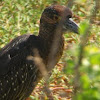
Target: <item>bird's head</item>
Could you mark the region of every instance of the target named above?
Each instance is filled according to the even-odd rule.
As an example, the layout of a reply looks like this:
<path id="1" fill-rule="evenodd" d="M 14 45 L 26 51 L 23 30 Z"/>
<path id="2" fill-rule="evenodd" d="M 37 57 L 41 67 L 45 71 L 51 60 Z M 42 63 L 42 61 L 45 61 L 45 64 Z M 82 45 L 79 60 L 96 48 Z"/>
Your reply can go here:
<path id="1" fill-rule="evenodd" d="M 75 33 L 78 33 L 78 25 L 73 21 L 72 21 L 71 17 L 72 19 L 72 13 L 70 9 L 65 6 L 57 5 L 53 5 L 48 7 L 43 11 L 40 21 L 40 31 L 44 31 L 43 30 L 47 32 L 45 33 L 49 33 L 47 31 L 49 30 L 51 34 L 54 30 L 54 28 L 55 30 L 61 21 L 62 28 L 62 31 L 71 31 Z M 45 26 L 45 30 L 44 28 Z"/>

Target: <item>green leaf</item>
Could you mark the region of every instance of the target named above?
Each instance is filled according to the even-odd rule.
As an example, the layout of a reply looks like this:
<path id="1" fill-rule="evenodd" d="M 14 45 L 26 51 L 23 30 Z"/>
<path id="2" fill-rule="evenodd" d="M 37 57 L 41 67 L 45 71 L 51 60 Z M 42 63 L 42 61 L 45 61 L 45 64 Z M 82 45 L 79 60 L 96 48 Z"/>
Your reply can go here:
<path id="1" fill-rule="evenodd" d="M 93 54 L 89 57 L 91 64 L 100 64 L 100 53 L 97 53 Z"/>
<path id="2" fill-rule="evenodd" d="M 71 74 L 75 71 L 73 71 L 74 67 L 74 61 L 69 59 L 70 60 L 65 61 L 67 62 L 67 66 L 65 67 L 64 72 L 66 74 Z"/>
<path id="3" fill-rule="evenodd" d="M 81 34 L 85 34 L 86 31 L 89 27 L 89 22 L 86 20 L 80 23 L 79 33 Z"/>

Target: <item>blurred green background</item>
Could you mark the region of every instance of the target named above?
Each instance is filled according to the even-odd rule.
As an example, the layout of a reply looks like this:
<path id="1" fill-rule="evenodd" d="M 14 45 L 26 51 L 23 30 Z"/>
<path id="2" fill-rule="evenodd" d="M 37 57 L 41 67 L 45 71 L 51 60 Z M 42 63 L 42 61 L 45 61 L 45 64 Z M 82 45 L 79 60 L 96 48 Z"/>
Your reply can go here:
<path id="1" fill-rule="evenodd" d="M 13 39 L 18 36 L 29 33 L 37 35 L 39 30 L 39 20 L 42 12 L 44 8 L 52 4 L 59 4 L 67 6 L 67 5 L 72 9 L 73 13 L 73 20 L 74 20 L 79 24 L 80 28 L 80 35 L 76 35 L 71 33 L 67 34 L 69 33 L 64 34 L 65 40 L 65 50 L 63 56 L 61 60 L 57 66 L 53 71 L 53 75 L 50 78 L 50 88 L 55 89 L 51 87 L 53 84 L 55 88 L 59 83 L 61 87 L 65 89 L 62 93 L 67 95 L 62 96 L 60 93 L 60 89 L 59 88 L 59 92 L 53 92 L 54 100 L 71 100 L 72 98 L 76 100 L 100 100 L 100 49 L 100 1 L 98 0 L 0 0 L 0 48 L 2 48 L 3 47 Z M 28 100 L 40 100 L 40 94 L 44 94 L 40 89 L 40 88 L 35 89 L 32 94 Z M 74 87 L 76 83 L 79 84 L 78 92 L 74 92 L 75 88 Z M 75 70 L 75 65 L 79 62 L 80 62 L 78 67 Z M 85 40 L 86 37 L 85 45 L 81 45 L 83 44 L 80 42 Z M 42 82 L 40 82 L 39 87 L 43 87 Z M 82 56 L 80 61 L 79 55 L 83 55 Z M 87 28 L 90 27 L 90 29 L 86 32 Z M 45 94 L 45 100 L 48 100 L 46 96 Z M 76 78 L 79 81 L 75 81 Z M 92 18 L 88 17 L 91 16 Z M 71 89 L 71 91 L 68 90 Z"/>

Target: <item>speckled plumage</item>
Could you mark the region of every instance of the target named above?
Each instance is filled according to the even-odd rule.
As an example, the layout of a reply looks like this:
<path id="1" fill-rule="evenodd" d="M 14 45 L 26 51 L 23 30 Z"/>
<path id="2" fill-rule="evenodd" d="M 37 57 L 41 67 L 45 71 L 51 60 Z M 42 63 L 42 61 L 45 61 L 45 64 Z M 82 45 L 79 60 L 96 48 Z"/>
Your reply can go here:
<path id="1" fill-rule="evenodd" d="M 30 95 L 32 91 L 35 87 L 36 86 L 41 75 L 39 70 L 35 63 L 32 61 L 27 59 L 28 56 L 33 56 L 33 58 L 35 54 L 34 54 L 33 50 L 36 49 L 39 51 L 39 54 L 42 59 L 44 64 L 47 65 L 48 61 L 48 57 L 54 40 L 54 36 L 57 31 L 56 30 L 58 26 L 60 20 L 65 10 L 66 19 L 65 20 L 67 23 L 69 20 L 69 15 L 71 18 L 72 14 L 71 11 L 67 8 L 63 6 L 57 5 L 52 5 L 54 6 L 47 7 L 44 11 L 41 17 L 40 22 L 40 29 L 39 34 L 38 36 L 27 34 L 29 35 L 23 35 L 16 38 L 10 42 L 10 43 L 0 50 L 0 100 L 24 100 Z M 61 35 L 57 51 L 56 52 L 54 59 L 56 59 L 55 66 L 57 62 L 58 62 L 62 55 L 64 46 L 64 39 L 62 35 Z M 74 26 L 75 23 L 71 23 L 69 24 L 64 23 L 64 25 L 66 24 L 66 30 L 73 28 L 72 29 L 72 31 L 77 32 L 77 26 L 78 25 Z M 72 27 L 69 27 L 73 25 L 76 29 L 76 30 Z M 63 29 L 65 32 L 65 28 L 63 28 L 61 34 L 63 33 Z M 46 67 L 48 70 L 47 66 Z"/>

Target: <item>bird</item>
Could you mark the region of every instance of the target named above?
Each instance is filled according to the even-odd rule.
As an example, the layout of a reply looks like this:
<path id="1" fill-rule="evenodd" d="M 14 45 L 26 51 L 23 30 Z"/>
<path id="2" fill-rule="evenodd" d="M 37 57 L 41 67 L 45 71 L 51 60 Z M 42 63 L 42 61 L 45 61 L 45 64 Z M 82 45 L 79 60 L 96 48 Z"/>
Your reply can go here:
<path id="1" fill-rule="evenodd" d="M 34 58 L 36 54 L 35 54 L 34 50 L 38 50 L 39 55 L 47 69 L 49 71 L 48 65 L 47 67 L 50 52 L 52 45 L 55 40 L 54 41 L 54 37 L 55 33 L 57 35 L 58 33 L 61 34 L 59 38 L 58 49 L 57 47 L 54 57 L 54 59 L 57 61 L 53 64 L 55 65 L 57 64 L 61 57 L 63 53 L 64 47 L 64 39 L 63 34 L 68 32 L 65 31 L 71 31 L 74 33 L 78 33 L 78 26 L 75 22 L 71 20 L 72 16 L 73 15 L 71 10 L 67 7 L 63 5 L 59 5 L 55 4 L 57 5 L 51 5 L 45 8 L 43 12 L 42 13 L 40 20 L 39 33 L 37 36 L 33 34 L 25 34 L 17 37 L 7 44 L 7 45 L 0 49 L 0 100 L 26 100 L 30 95 L 33 90 L 36 86 L 40 79 L 40 77 L 42 77 L 39 69 L 34 61 L 27 59 L 28 56 L 32 56 Z M 60 32 L 56 30 L 60 28 L 61 28 Z M 62 22 L 61 23 L 61 24 L 58 23 Z"/>

